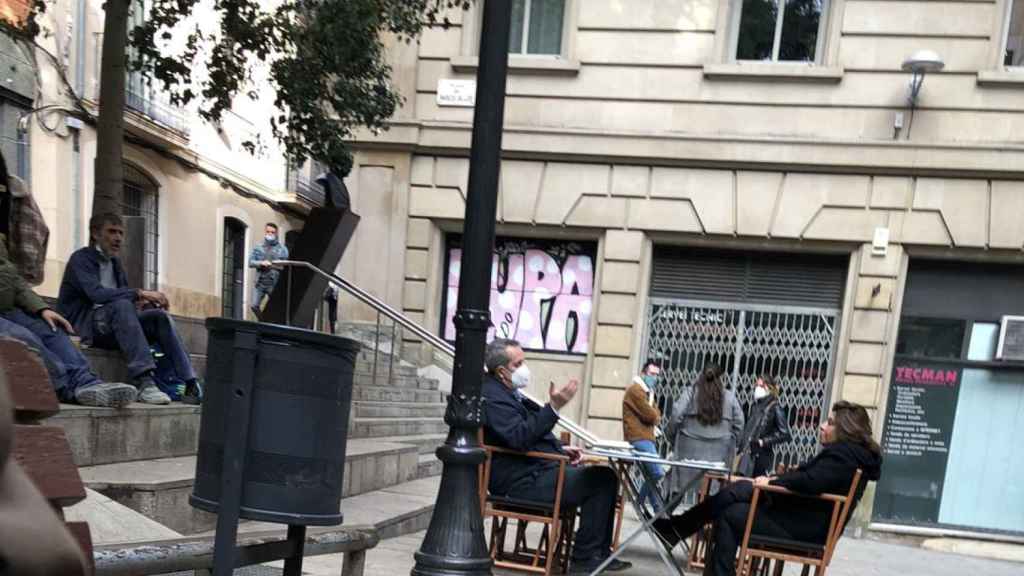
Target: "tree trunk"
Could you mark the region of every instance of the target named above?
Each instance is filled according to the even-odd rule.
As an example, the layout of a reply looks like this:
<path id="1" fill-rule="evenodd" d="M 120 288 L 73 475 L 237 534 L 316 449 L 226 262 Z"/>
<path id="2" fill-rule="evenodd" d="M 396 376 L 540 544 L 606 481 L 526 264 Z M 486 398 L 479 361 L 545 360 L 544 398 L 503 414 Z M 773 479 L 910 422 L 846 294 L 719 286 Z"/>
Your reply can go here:
<path id="1" fill-rule="evenodd" d="M 95 160 L 94 197 L 92 215 L 121 212 L 123 192 L 123 159 L 124 119 L 126 96 L 128 22 L 131 0 L 106 0 L 104 33 L 102 51 L 97 140 L 97 154 Z"/>

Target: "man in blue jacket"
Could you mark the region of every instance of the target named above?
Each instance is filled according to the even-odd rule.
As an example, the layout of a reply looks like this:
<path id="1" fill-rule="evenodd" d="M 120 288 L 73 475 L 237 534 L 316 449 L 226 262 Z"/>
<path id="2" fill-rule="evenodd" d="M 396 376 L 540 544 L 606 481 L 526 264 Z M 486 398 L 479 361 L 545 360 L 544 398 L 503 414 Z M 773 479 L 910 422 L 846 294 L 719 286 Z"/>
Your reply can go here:
<path id="1" fill-rule="evenodd" d="M 167 311 L 169 304 L 165 295 L 160 292 L 129 288 L 119 257 L 125 233 L 122 219 L 117 214 L 100 214 L 90 220 L 90 233 L 93 245 L 79 249 L 69 259 L 59 291 L 58 311 L 70 321 L 85 343 L 101 348 L 120 349 L 127 363 L 129 373 L 139 391 L 138 401 L 151 404 L 169 404 L 171 399 L 157 387 L 154 377 L 156 367 L 149 343 L 150 339 L 156 342 L 172 362 L 176 375 L 186 383 L 186 401 L 198 404 L 199 389 L 197 379 L 184 346 Z"/>
<path id="2" fill-rule="evenodd" d="M 617 476 L 611 468 L 600 466 L 577 467 L 582 455 L 580 448 L 562 444 L 551 432 L 559 418 L 558 411 L 566 405 L 576 393 L 578 382 L 573 380 L 559 389 L 551 382 L 549 402 L 542 407 L 524 398 L 520 390 L 529 387 L 530 375 L 521 345 L 514 340 L 496 339 L 488 345 L 485 360 L 487 372 L 482 387 L 485 415 L 485 440 L 487 444 L 524 452 L 529 451 L 563 454 L 570 457 L 572 466 L 566 470 L 562 499 L 563 504 L 580 508 L 580 522 L 573 551 L 569 574 L 588 574 L 598 567 L 611 553 L 615 506 L 618 490 Z M 554 503 L 558 471 L 557 464 L 552 461 L 496 454 L 492 457 L 491 472 L 488 489 L 493 494 L 541 502 Z M 605 570 L 611 572 L 624 570 L 632 566 L 628 562 L 613 560 Z"/>

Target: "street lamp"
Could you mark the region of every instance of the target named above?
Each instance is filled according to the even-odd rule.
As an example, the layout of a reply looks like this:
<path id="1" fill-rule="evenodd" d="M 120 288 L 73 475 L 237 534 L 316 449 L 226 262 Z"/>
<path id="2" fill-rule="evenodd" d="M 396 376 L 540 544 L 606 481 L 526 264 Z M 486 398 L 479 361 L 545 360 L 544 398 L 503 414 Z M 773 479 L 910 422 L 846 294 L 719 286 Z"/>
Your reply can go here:
<path id="1" fill-rule="evenodd" d="M 489 304 L 491 267 L 500 163 L 511 12 L 511 0 L 490 0 L 484 2 L 468 186 L 462 243 L 463 257 L 455 318 L 456 334 L 453 386 L 444 419 L 450 428 L 446 441 L 436 452 L 444 467 L 440 489 L 425 538 L 416 556 L 411 576 L 479 576 L 491 574 L 492 563 L 483 534 L 483 523 L 478 496 L 478 466 L 485 460 L 485 453 L 476 440 L 483 416 L 482 383 L 486 334 L 490 326 Z"/>

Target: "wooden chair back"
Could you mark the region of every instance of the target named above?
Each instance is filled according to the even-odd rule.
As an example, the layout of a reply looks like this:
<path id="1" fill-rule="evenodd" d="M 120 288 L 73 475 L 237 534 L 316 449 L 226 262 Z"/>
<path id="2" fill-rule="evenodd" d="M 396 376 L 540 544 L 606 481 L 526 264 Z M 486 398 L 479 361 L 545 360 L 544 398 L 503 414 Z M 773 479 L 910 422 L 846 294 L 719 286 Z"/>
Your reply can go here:
<path id="1" fill-rule="evenodd" d="M 521 452 L 485 444 L 482 427 L 478 433 L 478 441 L 485 451 L 486 457 L 479 470 L 479 483 L 478 490 L 482 517 L 492 519 L 489 542 L 491 556 L 495 567 L 549 575 L 556 569 L 567 571 L 575 521 L 575 510 L 563 510 L 562 500 L 566 467 L 570 459 L 564 455 L 536 452 Z M 559 464 L 554 503 L 534 503 L 491 496 L 488 491 L 492 460 L 495 454 L 504 454 L 555 461 Z M 544 525 L 538 542 L 533 548 L 527 544 L 526 527 L 532 522 Z M 516 523 L 516 531 L 512 551 L 506 551 L 507 528 L 510 520 Z"/>
<path id="2" fill-rule="evenodd" d="M 59 406 L 46 370 L 38 354 L 18 341 L 0 338 L 0 403 L 0 442 L 12 430 L 11 460 L 4 465 L 4 450 L 0 447 L 0 516 L 0 558 L 7 557 L 8 569 L 17 569 L 19 574 L 60 574 L 70 576 L 90 576 L 94 570 L 91 538 L 88 524 L 81 522 L 64 523 L 62 509 L 85 499 L 86 495 L 63 428 L 44 425 L 43 420 L 59 412 Z M 28 564 L 18 565 L 18 557 L 32 559 Z M 13 404 L 13 423 L 9 413 Z M 16 521 L 22 515 L 25 521 Z"/>

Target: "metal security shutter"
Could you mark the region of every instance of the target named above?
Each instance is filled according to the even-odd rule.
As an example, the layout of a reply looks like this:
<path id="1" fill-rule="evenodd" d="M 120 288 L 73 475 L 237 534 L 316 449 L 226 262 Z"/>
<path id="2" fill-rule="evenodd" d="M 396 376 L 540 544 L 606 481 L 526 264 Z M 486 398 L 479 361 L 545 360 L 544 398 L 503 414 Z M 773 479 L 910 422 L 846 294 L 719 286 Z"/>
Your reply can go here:
<path id="1" fill-rule="evenodd" d="M 712 251 L 659 245 L 654 251 L 651 297 L 720 302 L 822 307 L 836 309 L 841 308 L 848 267 L 848 256 L 841 256 L 725 251 Z"/>

